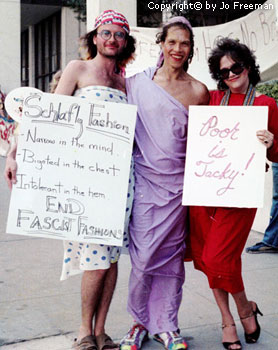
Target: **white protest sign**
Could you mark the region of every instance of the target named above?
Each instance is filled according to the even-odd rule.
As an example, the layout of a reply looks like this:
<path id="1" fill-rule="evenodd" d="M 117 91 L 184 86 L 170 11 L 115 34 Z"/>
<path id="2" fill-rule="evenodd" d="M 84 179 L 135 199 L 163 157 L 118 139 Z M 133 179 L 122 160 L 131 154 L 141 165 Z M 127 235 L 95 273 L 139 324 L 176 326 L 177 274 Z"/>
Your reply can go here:
<path id="1" fill-rule="evenodd" d="M 189 106 L 189 113 L 188 137 L 183 196 L 182 205 L 241 207 L 263 207 L 266 147 L 260 143 L 256 136 L 256 130 L 267 129 L 268 106 Z"/>
<path id="2" fill-rule="evenodd" d="M 17 155 L 18 168 L 17 175 L 17 184 L 13 186 L 7 228 L 8 233 L 113 245 L 122 245 L 128 185 L 137 107 L 132 105 L 83 99 L 76 97 L 39 93 L 34 93 L 25 98 L 23 105 L 23 119 L 21 124 Z"/>

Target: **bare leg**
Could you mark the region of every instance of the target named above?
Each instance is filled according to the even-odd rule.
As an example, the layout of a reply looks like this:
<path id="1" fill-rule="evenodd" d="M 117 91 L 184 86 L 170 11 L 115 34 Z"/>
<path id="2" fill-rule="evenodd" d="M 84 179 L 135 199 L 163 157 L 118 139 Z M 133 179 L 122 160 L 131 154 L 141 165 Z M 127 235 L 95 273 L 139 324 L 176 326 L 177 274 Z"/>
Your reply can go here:
<path id="1" fill-rule="evenodd" d="M 92 335 L 92 322 L 94 315 L 95 315 L 99 300 L 100 299 L 107 270 L 93 270 L 91 271 L 84 271 L 82 279 L 81 288 L 81 299 L 82 317 L 82 321 L 79 332 L 78 336 L 78 340 L 80 340 L 86 336 Z"/>
<path id="2" fill-rule="evenodd" d="M 117 278 L 118 269 L 118 265 L 117 263 L 113 263 L 106 273 L 102 291 L 97 308 L 95 318 L 95 325 L 94 334 L 97 336 L 104 333 L 105 331 L 105 323 L 107 315 L 112 298 L 115 289 Z"/>
<path id="3" fill-rule="evenodd" d="M 223 333 L 222 342 L 231 342 L 231 343 L 236 341 L 239 339 L 236 331 L 236 327 L 232 326 L 230 326 L 234 324 L 234 320 L 229 307 L 229 296 L 227 292 L 221 289 L 213 289 L 213 293 L 217 304 L 221 313 L 222 319 L 222 324 L 227 326 L 223 329 Z M 230 349 L 241 349 L 241 346 L 237 344 L 230 345 Z"/>
<path id="4" fill-rule="evenodd" d="M 245 319 L 241 320 L 241 321 L 244 328 L 245 332 L 249 334 L 254 332 L 256 330 L 257 326 L 256 327 L 255 317 L 247 317 L 251 315 L 252 315 L 253 308 L 255 311 L 255 303 L 251 301 L 248 301 L 247 297 L 246 296 L 245 291 L 243 291 L 232 295 L 235 301 L 237 308 L 239 316 Z"/>

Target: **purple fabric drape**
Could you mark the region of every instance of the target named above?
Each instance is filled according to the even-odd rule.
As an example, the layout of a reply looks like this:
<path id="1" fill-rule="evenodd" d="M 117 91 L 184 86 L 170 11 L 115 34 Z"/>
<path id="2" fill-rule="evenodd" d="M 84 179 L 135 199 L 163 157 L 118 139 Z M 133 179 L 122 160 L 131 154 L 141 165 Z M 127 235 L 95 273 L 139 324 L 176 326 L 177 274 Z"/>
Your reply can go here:
<path id="1" fill-rule="evenodd" d="M 135 189 L 132 219 L 130 226 L 130 252 L 132 267 L 129 285 L 129 291 L 128 310 L 138 323 L 142 324 L 153 334 L 165 331 L 175 331 L 178 327 L 177 315 L 182 296 L 182 287 L 184 280 L 184 262 L 187 207 L 181 206 L 186 146 L 188 113 L 186 108 L 178 101 L 152 80 L 155 73 L 155 68 L 149 68 L 144 72 L 127 79 L 128 102 L 138 106 L 138 114 L 136 123 L 134 157 L 135 171 Z"/>

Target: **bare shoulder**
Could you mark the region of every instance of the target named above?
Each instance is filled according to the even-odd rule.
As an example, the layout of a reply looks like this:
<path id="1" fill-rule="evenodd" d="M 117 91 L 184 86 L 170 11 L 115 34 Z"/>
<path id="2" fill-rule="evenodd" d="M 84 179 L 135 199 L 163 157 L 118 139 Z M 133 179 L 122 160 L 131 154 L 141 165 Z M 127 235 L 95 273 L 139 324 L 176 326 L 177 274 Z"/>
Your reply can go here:
<path id="1" fill-rule="evenodd" d="M 208 89 L 205 84 L 204 84 L 198 80 L 189 75 L 188 76 L 188 80 L 186 81 L 187 85 L 187 90 L 189 86 L 193 96 L 195 96 L 196 102 L 196 104 L 203 104 L 205 105 L 209 103 L 209 93 Z"/>
<path id="2" fill-rule="evenodd" d="M 83 71 L 85 71 L 86 67 L 85 65 L 85 61 L 77 60 L 73 60 L 68 63 L 63 72 L 61 78 L 55 91 L 55 93 L 59 94 L 72 95 L 74 91 L 78 85 L 80 77 L 81 76 Z"/>
<path id="3" fill-rule="evenodd" d="M 87 61 L 77 60 L 71 60 L 67 65 L 64 71 L 65 73 L 69 72 L 70 73 L 74 73 L 78 72 L 79 73 L 87 69 Z"/>

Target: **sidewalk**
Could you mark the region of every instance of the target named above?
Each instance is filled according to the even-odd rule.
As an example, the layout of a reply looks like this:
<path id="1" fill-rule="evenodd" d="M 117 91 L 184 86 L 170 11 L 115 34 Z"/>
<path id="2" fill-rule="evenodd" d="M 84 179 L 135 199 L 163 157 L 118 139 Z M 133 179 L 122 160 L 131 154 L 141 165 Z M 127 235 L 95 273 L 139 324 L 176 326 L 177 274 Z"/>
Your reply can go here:
<path id="1" fill-rule="evenodd" d="M 0 350 L 70 350 L 80 323 L 80 276 L 75 276 L 64 282 L 59 281 L 63 253 L 62 242 L 57 240 L 32 238 L 5 234 L 5 225 L 8 208 L 9 192 L 4 185 L 4 180 L 0 177 L 1 198 L 0 203 L 0 319 Z M 278 281 L 278 254 L 264 254 L 254 255 L 243 252 L 243 268 L 245 285 L 249 299 L 257 302 L 264 316 L 258 318 L 263 332 L 258 343 L 250 345 L 245 344 L 243 330 L 237 318 L 236 322 L 239 336 L 245 350 L 278 350 L 278 305 L 277 301 Z M 186 278 L 179 318 L 181 333 L 186 339 L 190 350 L 210 350 L 223 349 L 221 342 L 221 323 L 219 314 L 205 276 L 193 268 L 192 263 L 186 263 Z M 131 319 L 126 310 L 126 306 L 130 266 L 129 257 L 123 254 L 119 262 L 119 278 L 107 321 L 107 331 L 114 340 L 119 341 L 131 325 Z M 163 349 L 161 345 L 152 340 L 145 343 L 143 350 L 152 349 L 156 350 Z M 246 245 L 251 245 L 262 239 L 262 235 L 252 231 Z M 0 157 L 0 172 L 2 173 L 3 164 Z M 236 316 L 235 308 L 232 301 L 233 312 Z"/>
<path id="2" fill-rule="evenodd" d="M 237 319 L 238 332 L 245 349 L 260 350 L 274 350 L 278 349 L 278 306 L 277 302 L 278 272 L 278 254 L 264 254 L 254 255 L 243 253 L 243 259 L 244 277 L 249 298 L 258 302 L 260 308 L 265 316 L 258 318 L 262 328 L 262 334 L 257 344 L 248 345 L 244 343 L 244 337 L 242 327 Z M 199 272 L 194 270 L 191 263 L 186 263 L 187 279 L 184 289 L 183 300 L 180 312 L 180 326 L 182 335 L 186 338 L 190 349 L 198 349 L 202 350 L 221 349 L 221 332 L 220 317 L 207 284 L 205 277 Z M 129 270 L 129 260 L 127 256 L 123 256 L 120 265 L 120 275 L 117 288 L 108 318 L 107 328 L 114 339 L 119 340 L 130 325 L 130 319 L 125 310 L 125 305 L 127 294 L 127 270 Z M 68 334 L 49 336 L 9 345 L 2 345 L 1 350 L 69 350 L 76 332 L 73 331 Z M 143 349 L 163 349 L 159 344 L 151 340 L 144 345 Z M 252 232 L 249 239 L 248 244 L 253 244 L 261 238 L 260 234 Z M 76 308 L 77 318 L 79 318 L 79 310 Z"/>

